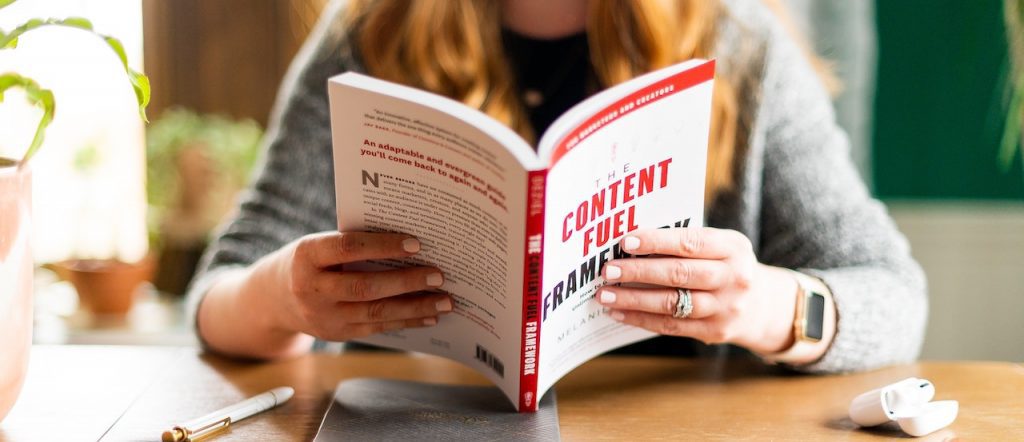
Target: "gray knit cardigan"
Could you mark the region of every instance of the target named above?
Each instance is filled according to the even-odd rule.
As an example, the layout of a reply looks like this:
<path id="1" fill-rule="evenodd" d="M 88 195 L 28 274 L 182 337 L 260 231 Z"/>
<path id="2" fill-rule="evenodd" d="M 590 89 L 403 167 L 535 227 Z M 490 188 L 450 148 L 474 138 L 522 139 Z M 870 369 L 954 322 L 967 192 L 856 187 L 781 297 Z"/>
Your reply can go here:
<path id="1" fill-rule="evenodd" d="M 921 269 L 911 256 L 907 242 L 879 202 L 871 198 L 849 159 L 847 135 L 837 126 L 828 96 L 805 57 L 769 11 L 753 0 L 728 0 L 718 29 L 716 51 L 719 73 L 731 79 L 740 97 L 739 149 L 734 190 L 718 195 L 707 207 L 707 225 L 740 231 L 750 239 L 761 263 L 797 270 L 821 278 L 833 292 L 838 312 L 838 330 L 830 349 L 820 361 L 800 368 L 810 372 L 853 371 L 912 361 L 919 355 L 927 316 L 926 282 Z M 237 214 L 221 228 L 208 250 L 188 294 L 188 310 L 193 315 L 210 284 L 224 269 L 248 265 L 295 239 L 313 232 L 336 230 L 331 137 L 326 82 L 329 77 L 345 71 L 362 71 L 358 58 L 338 17 L 344 2 L 334 1 L 294 62 L 282 86 L 266 140 L 266 150 L 258 174 L 241 199 Z"/>

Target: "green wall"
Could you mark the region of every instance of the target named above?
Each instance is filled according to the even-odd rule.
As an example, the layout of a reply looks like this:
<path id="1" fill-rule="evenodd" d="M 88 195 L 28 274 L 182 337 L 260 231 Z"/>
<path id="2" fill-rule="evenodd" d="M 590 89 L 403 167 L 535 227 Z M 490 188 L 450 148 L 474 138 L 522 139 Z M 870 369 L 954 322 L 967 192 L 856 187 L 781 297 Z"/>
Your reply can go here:
<path id="1" fill-rule="evenodd" d="M 876 4 L 879 48 L 878 83 L 875 107 L 873 159 L 873 176 L 876 194 L 882 198 L 945 199 L 987 199 L 1024 200 L 1024 180 L 1019 153 L 1009 172 L 1000 168 L 997 157 L 1004 116 L 1002 74 L 1007 62 L 1001 0 L 877 0 Z"/>

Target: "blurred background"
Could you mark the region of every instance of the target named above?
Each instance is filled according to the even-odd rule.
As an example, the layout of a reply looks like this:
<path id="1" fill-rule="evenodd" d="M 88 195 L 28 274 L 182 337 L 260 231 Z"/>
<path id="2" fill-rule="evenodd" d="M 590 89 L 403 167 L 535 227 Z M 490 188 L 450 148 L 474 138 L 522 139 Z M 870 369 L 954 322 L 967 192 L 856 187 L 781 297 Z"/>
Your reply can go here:
<path id="1" fill-rule="evenodd" d="M 7 29 L 29 17 L 82 16 L 92 20 L 97 30 L 121 38 L 131 65 L 149 75 L 153 89 L 148 126 L 139 121 L 133 99 L 99 40 L 67 38 L 74 30 L 49 29 L 24 37 L 18 50 L 0 53 L 0 71 L 14 66 L 53 87 L 61 109 L 34 164 L 36 284 L 35 343 L 190 345 L 195 340 L 184 324 L 181 297 L 211 231 L 230 211 L 237 191 L 244 186 L 259 155 L 263 131 L 281 79 L 327 0 L 23 0 L 0 12 L 0 28 Z M 929 277 L 931 312 L 923 359 L 988 359 L 1024 361 L 1024 177 L 1020 145 L 1021 99 L 1024 89 L 1009 53 L 1024 48 L 1019 22 L 1018 0 L 900 0 L 763 0 L 787 11 L 791 25 L 802 31 L 813 48 L 832 63 L 844 86 L 835 99 L 839 121 L 850 134 L 853 159 L 875 195 L 887 204 Z M 0 155 L 13 156 L 32 136 L 23 128 L 39 116 L 7 99 L 0 110 Z"/>

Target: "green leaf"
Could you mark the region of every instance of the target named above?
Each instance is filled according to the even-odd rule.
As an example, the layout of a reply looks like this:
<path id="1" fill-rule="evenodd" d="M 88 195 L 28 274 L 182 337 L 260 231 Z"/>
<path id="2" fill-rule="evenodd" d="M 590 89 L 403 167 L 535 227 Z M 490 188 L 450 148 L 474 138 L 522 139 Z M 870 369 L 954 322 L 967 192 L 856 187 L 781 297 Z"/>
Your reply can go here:
<path id="1" fill-rule="evenodd" d="M 101 38 L 111 49 L 119 59 L 136 96 L 140 116 L 145 122 L 149 123 L 145 110 L 150 101 L 151 92 L 149 79 L 145 75 L 130 68 L 123 44 L 117 39 L 111 36 L 103 35 L 94 32 L 92 23 L 87 19 L 79 17 L 72 17 L 63 19 L 32 19 L 19 26 L 7 34 L 0 33 L 0 50 L 15 48 L 21 35 L 43 26 L 64 26 L 88 31 Z M 2 2 L 11 0 L 0 0 Z"/>
<path id="2" fill-rule="evenodd" d="M 8 49 L 16 47 L 18 38 L 23 34 L 39 27 L 51 24 L 58 24 L 56 19 L 52 19 L 44 20 L 36 18 L 37 19 L 32 19 L 17 27 L 10 32 L 4 35 L 0 40 L 0 49 Z"/>
<path id="3" fill-rule="evenodd" d="M 123 45 L 118 39 L 110 36 L 103 36 L 104 40 L 120 59 L 135 93 L 139 109 L 140 116 L 145 122 L 149 122 L 145 112 L 145 109 L 150 100 L 151 93 L 149 79 L 143 74 L 133 70 L 129 67 L 128 62 Z"/>
<path id="4" fill-rule="evenodd" d="M 110 47 L 120 59 L 123 65 L 127 66 L 127 62 L 128 63 L 124 48 L 121 42 L 117 39 L 109 36 L 105 36 L 104 39 Z"/>
<path id="5" fill-rule="evenodd" d="M 129 77 L 136 95 L 140 116 L 144 122 L 148 123 L 149 121 L 145 111 L 150 101 L 151 95 L 150 83 L 148 77 L 136 71 L 129 69 Z"/>
<path id="6" fill-rule="evenodd" d="M 73 27 L 89 31 L 93 31 L 93 27 L 92 23 L 88 19 L 81 17 L 69 17 L 61 20 L 61 24 L 65 26 Z"/>
<path id="7" fill-rule="evenodd" d="M 8 90 L 12 88 L 19 88 L 25 91 L 27 100 L 32 104 L 43 110 L 43 115 L 38 124 L 32 141 L 22 160 L 22 164 L 26 164 L 42 144 L 46 129 L 53 120 L 55 109 L 54 97 L 52 91 L 43 88 L 33 80 L 15 73 L 0 74 L 0 98 Z"/>
<path id="8" fill-rule="evenodd" d="M 1022 127 L 1022 118 L 1024 118 L 1024 73 L 1015 80 L 1011 89 L 1011 97 L 1007 112 L 1007 118 L 1002 138 L 998 155 L 998 160 L 1002 170 L 1005 172 L 1009 170 L 1021 144 Z"/>
<path id="9" fill-rule="evenodd" d="M 61 26 L 74 28 L 83 30 L 93 32 L 93 25 L 89 20 L 81 17 L 69 17 L 71 18 L 60 19 L 50 18 L 45 20 L 36 18 L 29 20 L 6 34 L 0 34 L 0 49 L 10 49 L 16 47 L 18 38 L 22 35 L 35 29 L 45 26 Z"/>
<path id="10" fill-rule="evenodd" d="M 17 0 L 0 0 L 0 9 L 1 9 L 14 3 Z"/>
<path id="11" fill-rule="evenodd" d="M 20 84 L 20 76 L 13 74 L 6 73 L 0 76 L 0 96 L 3 96 L 3 93 L 9 88 L 16 84 Z"/>
<path id="12" fill-rule="evenodd" d="M 34 103 L 44 109 L 44 114 L 38 125 L 32 141 L 28 150 L 23 158 L 22 163 L 27 163 L 30 159 L 42 145 L 44 138 L 46 129 L 52 122 L 54 115 L 55 106 L 52 91 L 46 90 L 46 100 L 41 100 Z"/>

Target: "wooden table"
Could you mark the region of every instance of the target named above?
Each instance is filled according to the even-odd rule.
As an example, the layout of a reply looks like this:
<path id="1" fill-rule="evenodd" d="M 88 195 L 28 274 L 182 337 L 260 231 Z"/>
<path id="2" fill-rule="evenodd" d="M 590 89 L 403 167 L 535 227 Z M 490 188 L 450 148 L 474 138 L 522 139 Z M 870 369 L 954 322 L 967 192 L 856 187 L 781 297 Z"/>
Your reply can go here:
<path id="1" fill-rule="evenodd" d="M 961 412 L 952 427 L 922 440 L 1024 440 L 1024 365 L 998 362 L 929 362 L 846 376 L 802 376 L 781 374 L 776 370 L 743 360 L 718 361 L 639 357 L 603 357 L 578 368 L 557 385 L 561 431 L 564 440 L 618 439 L 622 440 L 741 439 L 866 440 L 902 437 L 896 428 L 860 430 L 845 416 L 848 403 L 859 392 L 910 376 L 926 377 L 937 386 L 937 399 L 959 399 Z M 282 384 L 295 387 L 296 396 L 283 406 L 243 422 L 212 440 L 308 440 L 313 437 L 337 383 L 345 378 L 370 377 L 421 380 L 444 383 L 488 384 L 482 376 L 453 362 L 433 357 L 390 353 L 315 354 L 288 361 L 264 364 L 239 362 L 201 354 L 189 348 L 71 346 L 35 346 L 33 350 L 28 379 L 18 404 L 0 427 L 0 441 L 155 440 L 175 422 L 186 420 Z"/>

